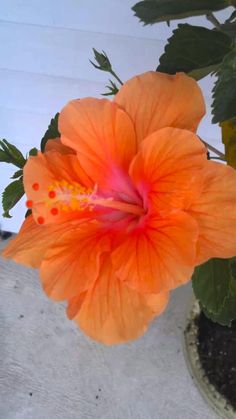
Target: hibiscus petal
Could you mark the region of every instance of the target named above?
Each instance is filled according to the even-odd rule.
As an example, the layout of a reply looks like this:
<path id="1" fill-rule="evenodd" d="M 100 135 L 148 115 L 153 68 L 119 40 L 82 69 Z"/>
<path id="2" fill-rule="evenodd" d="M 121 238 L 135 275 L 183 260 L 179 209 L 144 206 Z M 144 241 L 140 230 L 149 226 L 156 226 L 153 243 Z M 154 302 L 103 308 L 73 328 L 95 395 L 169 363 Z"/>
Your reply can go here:
<path id="1" fill-rule="evenodd" d="M 80 327 L 87 335 L 96 340 L 105 344 L 116 344 L 126 342 L 137 338 L 145 332 L 149 323 L 156 315 L 160 315 L 167 305 L 168 299 L 168 293 L 163 293 L 154 296 L 144 295 L 140 294 L 115 277 L 111 264 L 106 261 L 95 284 L 88 292 L 69 301 L 68 311 L 68 315 L 76 321 Z"/>
<path id="2" fill-rule="evenodd" d="M 49 192 L 58 181 L 61 184 L 66 181 L 69 185 L 77 184 L 81 184 L 87 188 L 91 187 L 92 183 L 81 167 L 79 163 L 76 155 L 70 154 L 61 154 L 53 150 L 43 154 L 39 152 L 37 156 L 30 156 L 24 168 L 24 186 L 28 201 L 31 202 L 33 215 L 36 222 L 41 219 L 44 224 L 62 222 L 75 218 L 83 218 L 89 215 L 87 211 L 80 211 L 70 209 L 67 211 L 61 210 L 61 205 L 57 202 L 56 197 L 54 200 L 49 198 Z M 51 213 L 51 209 L 56 207 L 56 215 Z"/>
<path id="3" fill-rule="evenodd" d="M 54 139 L 49 139 L 46 144 L 45 149 L 44 151 L 47 152 L 52 151 L 56 151 L 61 154 L 75 154 L 74 150 L 62 144 L 62 143 L 59 137 Z"/>
<path id="4" fill-rule="evenodd" d="M 67 224 L 59 224 L 43 226 L 36 224 L 32 216 L 28 216 L 25 220 L 19 232 L 16 237 L 12 239 L 2 253 L 2 256 L 6 258 L 13 259 L 15 262 L 20 263 L 32 268 L 39 268 L 46 252 L 51 245 L 66 231 L 72 229 L 71 225 Z"/>
<path id="5" fill-rule="evenodd" d="M 195 134 L 188 131 L 175 128 L 163 128 L 146 138 L 142 144 L 141 148 L 131 164 L 130 173 L 131 178 L 144 199 L 144 202 L 149 208 L 151 204 L 155 207 L 155 211 L 160 211 L 167 213 L 174 208 L 185 209 L 200 195 L 203 184 L 203 169 L 207 163 L 205 147 Z"/>
<path id="6" fill-rule="evenodd" d="M 100 258 L 103 253 L 110 251 L 110 238 L 108 233 L 102 231 L 97 222 L 89 222 L 79 224 L 73 231 L 68 231 L 58 239 L 48 251 L 45 256 L 40 270 L 40 274 L 44 290 L 49 297 L 55 300 L 63 300 L 71 298 L 86 290 L 91 286 L 98 275 L 100 267 Z"/>
<path id="7" fill-rule="evenodd" d="M 81 292 L 78 296 L 70 298 L 68 302 L 67 311 L 67 315 L 70 320 L 72 320 L 78 313 L 82 305 L 87 294 L 87 291 L 83 291 L 85 292 Z"/>
<path id="8" fill-rule="evenodd" d="M 211 258 L 217 257 L 222 258 L 228 258 L 236 255 L 236 171 L 231 167 L 218 163 L 210 161 L 206 167 L 204 187 L 202 194 L 191 207 L 189 213 L 197 220 L 199 227 L 199 239 L 197 243 L 197 264 L 200 264 Z"/>
<path id="9" fill-rule="evenodd" d="M 101 186 L 107 183 L 109 177 L 114 168 L 119 168 L 127 171 L 130 162 L 136 151 L 136 140 L 134 128 L 130 117 L 114 103 L 106 99 L 101 99 L 88 98 L 69 102 L 61 112 L 59 119 L 59 129 L 61 133 L 61 139 L 62 143 L 74 149 L 77 153 L 80 163 L 88 175 L 93 181 Z"/>
<path id="10" fill-rule="evenodd" d="M 114 270 L 119 278 L 135 289 L 140 292 L 153 293 L 158 293 L 173 289 L 186 282 L 190 279 L 193 271 L 196 254 L 196 243 L 198 236 L 198 227 L 196 221 L 191 217 L 183 212 L 172 213 L 170 218 L 162 219 L 149 219 L 144 228 L 137 228 L 126 237 L 121 245 L 112 252 L 112 259 Z"/>
<path id="11" fill-rule="evenodd" d="M 129 114 L 134 124 L 138 142 L 139 143 L 147 136 L 164 127 L 176 127 L 196 131 L 197 127 L 205 112 L 205 106 L 203 97 L 200 89 L 195 81 L 183 73 L 179 73 L 174 76 L 156 72 L 147 72 L 131 79 L 123 85 L 115 97 L 114 101 Z"/>

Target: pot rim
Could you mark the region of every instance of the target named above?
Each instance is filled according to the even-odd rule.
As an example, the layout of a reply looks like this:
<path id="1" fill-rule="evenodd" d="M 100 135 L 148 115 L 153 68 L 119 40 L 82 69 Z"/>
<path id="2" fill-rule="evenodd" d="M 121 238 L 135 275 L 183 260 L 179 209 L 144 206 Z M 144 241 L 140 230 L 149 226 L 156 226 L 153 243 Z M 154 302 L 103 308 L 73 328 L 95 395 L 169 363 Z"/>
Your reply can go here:
<path id="1" fill-rule="evenodd" d="M 219 417 L 223 419 L 236 419 L 236 412 L 229 402 L 226 399 L 223 395 L 219 393 L 216 389 L 213 384 L 211 384 L 201 364 L 200 358 L 198 353 L 197 342 L 197 337 L 198 329 L 195 323 L 195 318 L 201 313 L 200 307 L 198 301 L 194 298 L 191 303 L 190 309 L 188 311 L 185 330 L 184 329 L 183 340 L 184 356 L 190 374 L 195 384 L 203 398 L 212 408 Z"/>

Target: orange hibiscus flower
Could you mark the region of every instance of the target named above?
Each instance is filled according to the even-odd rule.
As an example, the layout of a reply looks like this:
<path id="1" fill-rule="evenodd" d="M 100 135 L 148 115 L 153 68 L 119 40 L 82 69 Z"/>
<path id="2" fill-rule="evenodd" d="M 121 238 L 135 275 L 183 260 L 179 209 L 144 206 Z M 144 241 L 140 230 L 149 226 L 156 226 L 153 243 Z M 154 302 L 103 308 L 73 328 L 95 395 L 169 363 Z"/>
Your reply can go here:
<path id="1" fill-rule="evenodd" d="M 39 268 L 44 291 L 54 300 L 68 300 L 68 316 L 76 321 L 85 332 L 94 339 L 108 344 L 124 342 L 136 338 L 144 333 L 149 322 L 163 311 L 167 304 L 169 291 L 189 280 L 196 265 L 212 257 L 230 257 L 236 254 L 236 236 L 231 234 L 236 227 L 236 173 L 232 168 L 206 160 L 206 148 L 194 133 L 205 111 L 203 98 L 196 82 L 182 73 L 172 76 L 151 72 L 130 79 L 120 90 L 113 102 L 103 99 L 88 98 L 69 102 L 62 111 L 59 118 L 60 141 L 49 141 L 45 153 L 30 157 L 24 169 L 24 184 L 27 197 L 27 205 L 32 208 L 32 215 L 25 220 L 19 233 L 4 251 L 4 256 L 31 267 Z"/>

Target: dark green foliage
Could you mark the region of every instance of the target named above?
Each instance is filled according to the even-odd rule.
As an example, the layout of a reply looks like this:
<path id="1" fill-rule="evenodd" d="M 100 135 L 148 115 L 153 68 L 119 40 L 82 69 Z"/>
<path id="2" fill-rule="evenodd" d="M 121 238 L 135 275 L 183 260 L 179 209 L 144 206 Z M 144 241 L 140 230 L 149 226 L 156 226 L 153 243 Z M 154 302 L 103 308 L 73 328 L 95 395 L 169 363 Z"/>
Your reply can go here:
<path id="1" fill-rule="evenodd" d="M 32 148 L 29 152 L 29 156 L 37 156 L 38 152 L 37 148 Z"/>
<path id="2" fill-rule="evenodd" d="M 52 118 L 47 130 L 41 141 L 41 151 L 44 152 L 46 144 L 49 139 L 54 139 L 61 136 L 58 130 L 58 123 L 59 113 L 57 113 L 54 118 Z"/>
<path id="3" fill-rule="evenodd" d="M 158 22 L 167 21 L 184 18 L 192 16 L 205 15 L 211 12 L 223 9 L 229 6 L 230 2 L 226 0 L 145 0 L 137 3 L 132 9 L 137 17 L 145 24 L 152 24 Z"/>
<path id="4" fill-rule="evenodd" d="M 216 322 L 222 325 L 230 325 L 232 321 L 236 319 L 236 258 L 226 259 L 221 259 L 215 258 L 195 268 L 195 269 L 192 279 L 192 284 L 194 293 L 207 317 Z"/>
<path id="5" fill-rule="evenodd" d="M 0 162 L 10 163 L 20 168 L 23 168 L 26 162 L 26 160 L 22 154 L 19 149 L 12 144 L 7 141 L 8 140 L 2 139 L 4 140 L 0 140 Z"/>
<path id="6" fill-rule="evenodd" d="M 213 90 L 213 99 L 214 99 L 212 107 L 213 119 L 213 123 L 222 122 L 230 119 L 236 116 L 236 48 L 226 56 L 219 69 L 217 73 L 218 78 L 216 82 L 215 86 Z"/>
<path id="7" fill-rule="evenodd" d="M 23 176 L 23 170 L 21 169 L 17 171 L 16 171 L 11 178 L 12 179 L 16 179 L 22 176 Z"/>
<path id="8" fill-rule="evenodd" d="M 23 178 L 22 177 L 19 179 L 14 181 L 7 186 L 4 191 L 2 195 L 2 204 L 4 212 L 3 216 L 7 218 L 11 218 L 9 212 L 16 204 L 22 197 L 24 194 Z"/>
<path id="9" fill-rule="evenodd" d="M 232 39 L 222 32 L 210 30 L 203 27 L 188 25 L 190 24 L 179 24 L 177 29 L 175 29 L 165 48 L 165 52 L 160 58 L 160 63 L 156 70 L 158 71 L 173 74 L 177 72 L 182 71 L 187 73 L 196 79 L 200 79 L 212 71 L 216 70 L 226 55 L 231 49 Z"/>

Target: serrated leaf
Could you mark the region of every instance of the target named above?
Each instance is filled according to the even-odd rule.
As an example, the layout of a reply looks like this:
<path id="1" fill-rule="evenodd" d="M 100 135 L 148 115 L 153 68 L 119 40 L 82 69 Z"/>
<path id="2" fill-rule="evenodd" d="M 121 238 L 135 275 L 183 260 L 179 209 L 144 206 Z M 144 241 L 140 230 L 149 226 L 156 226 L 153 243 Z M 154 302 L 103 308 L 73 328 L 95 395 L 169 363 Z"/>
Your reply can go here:
<path id="1" fill-rule="evenodd" d="M 4 139 L 0 141 L 0 161 L 3 162 L 7 163 L 11 163 L 20 168 L 23 168 L 26 162 L 26 160 L 18 148 Z"/>
<path id="2" fill-rule="evenodd" d="M 10 178 L 12 179 L 16 179 L 22 176 L 23 174 L 23 170 L 21 169 L 17 171 L 14 173 L 14 175 Z"/>
<path id="3" fill-rule="evenodd" d="M 225 149 L 225 154 L 227 162 L 229 165 L 236 169 L 236 118 L 230 119 L 232 120 L 222 122 L 220 125 L 221 125 L 222 133 L 222 141 L 224 145 Z"/>
<path id="4" fill-rule="evenodd" d="M 236 282 L 232 272 L 232 267 L 231 265 L 235 263 L 235 258 L 229 259 L 221 259 L 215 258 L 195 268 L 195 269 L 192 279 L 192 284 L 195 295 L 202 307 L 207 317 L 223 325 L 230 325 L 232 320 L 236 319 Z"/>
<path id="5" fill-rule="evenodd" d="M 157 22 L 168 21 L 176 19 L 180 19 L 192 16 L 205 15 L 211 12 L 223 9 L 229 6 L 229 2 L 226 0 L 145 0 L 135 4 L 132 9 L 137 17 L 145 24 L 152 24 Z"/>
<path id="6" fill-rule="evenodd" d="M 58 123 L 59 113 L 57 113 L 54 118 L 51 119 L 50 123 L 46 132 L 41 141 L 41 151 L 44 152 L 46 144 L 49 139 L 53 139 L 61 136 L 58 130 Z"/>
<path id="7" fill-rule="evenodd" d="M 186 24 L 179 24 L 177 29 L 173 30 L 173 35 L 168 39 L 168 43 L 165 47 L 165 52 L 160 58 L 160 63 L 156 70 L 158 71 L 173 74 L 180 71 L 187 73 L 196 79 L 199 79 L 216 70 L 224 57 L 231 49 L 232 40 L 226 35 L 220 32 L 207 29 L 203 27 Z"/>
<path id="8" fill-rule="evenodd" d="M 4 212 L 3 216 L 9 218 L 10 216 L 9 212 L 16 204 L 22 197 L 24 194 L 23 178 L 21 176 L 21 178 L 9 184 L 5 189 L 2 195 L 2 204 Z"/>
<path id="9" fill-rule="evenodd" d="M 235 49 L 226 55 L 217 73 L 218 78 L 215 84 L 213 91 L 213 97 L 214 99 L 212 107 L 213 118 L 212 121 L 213 123 L 222 122 L 230 119 L 236 116 L 236 49 Z"/>

